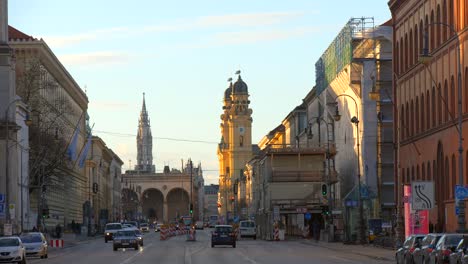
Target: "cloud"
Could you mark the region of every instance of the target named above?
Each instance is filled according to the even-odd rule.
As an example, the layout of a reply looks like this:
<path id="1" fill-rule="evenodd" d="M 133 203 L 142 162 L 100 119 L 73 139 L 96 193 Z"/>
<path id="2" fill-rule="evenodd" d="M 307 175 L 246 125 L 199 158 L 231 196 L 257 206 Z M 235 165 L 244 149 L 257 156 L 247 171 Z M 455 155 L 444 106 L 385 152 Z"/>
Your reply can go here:
<path id="1" fill-rule="evenodd" d="M 115 27 L 117 28 L 102 29 L 74 35 L 60 36 L 43 36 L 44 39 L 50 46 L 58 48 L 67 46 L 74 45 L 81 43 L 85 41 L 92 41 L 98 39 L 104 39 L 119 35 L 123 33 L 128 33 L 130 28 L 124 27 Z"/>
<path id="2" fill-rule="evenodd" d="M 303 13 L 284 12 L 282 13 L 260 13 L 238 14 L 227 15 L 213 16 L 209 16 L 201 17 L 196 20 L 195 26 L 202 27 L 208 27 L 231 26 L 247 27 L 256 26 L 264 26 L 276 24 L 280 23 L 284 21 L 303 16 Z"/>
<path id="3" fill-rule="evenodd" d="M 132 57 L 128 53 L 107 51 L 98 51 L 96 52 L 83 53 L 73 54 L 68 54 L 60 55 L 59 58 L 62 63 L 69 65 L 76 65 L 80 66 L 85 65 L 89 66 L 92 65 L 101 65 L 118 64 L 128 62 Z"/>
<path id="4" fill-rule="evenodd" d="M 285 39 L 303 36 L 310 33 L 318 32 L 321 30 L 316 27 L 310 27 L 306 28 L 300 28 L 289 30 L 279 30 L 257 31 L 249 31 L 227 32 L 221 33 L 213 35 L 213 44 L 220 45 L 245 44 L 250 43 L 254 43 L 264 41 L 269 41 Z"/>

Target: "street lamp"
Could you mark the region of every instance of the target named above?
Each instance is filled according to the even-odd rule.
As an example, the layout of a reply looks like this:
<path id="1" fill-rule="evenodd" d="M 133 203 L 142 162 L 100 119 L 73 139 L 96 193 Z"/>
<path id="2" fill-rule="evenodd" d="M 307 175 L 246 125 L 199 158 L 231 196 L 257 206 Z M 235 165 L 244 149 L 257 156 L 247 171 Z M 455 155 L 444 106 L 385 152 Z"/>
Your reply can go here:
<path id="1" fill-rule="evenodd" d="M 331 172 L 330 159 L 331 155 L 330 152 L 329 127 L 327 127 L 333 123 L 331 123 L 327 122 L 323 117 L 318 117 L 316 118 L 318 125 L 322 121 L 324 121 L 326 125 L 327 137 L 327 170 L 328 170 L 327 177 L 327 189 L 328 209 L 330 213 L 329 224 L 333 225 L 332 201 L 331 192 Z M 311 140 L 313 136 L 312 131 L 312 123 L 309 122 L 309 125 L 307 131 L 307 138 Z M 334 229 L 330 227 L 329 231 L 331 235 L 331 241 L 334 241 Z M 338 116 L 340 116 L 338 112 L 337 111 Z M 320 127 L 319 130 L 320 132 Z"/>
<path id="2" fill-rule="evenodd" d="M 340 122 L 341 116 L 339 112 L 338 105 L 337 101 L 339 97 L 346 97 L 350 98 L 354 102 L 356 111 L 356 116 L 353 116 L 350 121 L 356 125 L 357 153 L 357 171 L 358 191 L 358 195 L 359 217 L 359 221 L 358 225 L 359 231 L 358 233 L 360 242 L 365 245 L 366 241 L 365 229 L 366 230 L 364 219 L 364 213 L 362 200 L 361 193 L 361 182 L 360 159 L 360 146 L 359 123 L 359 111 L 357 103 L 355 99 L 349 95 L 345 94 L 341 94 L 336 96 L 334 101 L 335 101 L 336 106 L 334 120 Z"/>
<path id="3" fill-rule="evenodd" d="M 458 136 L 459 146 L 458 150 L 459 154 L 459 185 L 463 186 L 463 148 L 462 125 L 463 120 L 462 113 L 462 95 L 461 72 L 461 66 L 460 41 L 458 33 L 455 29 L 453 25 L 448 24 L 441 22 L 434 22 L 426 25 L 424 29 L 424 45 L 421 53 L 419 59 L 427 68 L 427 64 L 432 60 L 432 56 L 429 54 L 428 35 L 428 27 L 431 26 L 440 25 L 449 28 L 456 37 L 458 43 L 457 46 L 457 58 L 458 70 L 457 74 L 458 104 Z M 458 219 L 458 227 L 457 232 L 461 233 L 465 233 L 465 208 L 464 199 L 458 199 L 458 206 L 459 210 Z"/>

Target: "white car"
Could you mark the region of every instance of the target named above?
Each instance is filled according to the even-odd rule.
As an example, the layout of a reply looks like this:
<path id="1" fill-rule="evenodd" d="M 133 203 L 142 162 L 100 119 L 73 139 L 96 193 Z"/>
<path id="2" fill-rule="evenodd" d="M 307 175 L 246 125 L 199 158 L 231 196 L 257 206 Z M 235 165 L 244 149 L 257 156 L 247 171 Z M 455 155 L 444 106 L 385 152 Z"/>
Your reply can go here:
<path id="1" fill-rule="evenodd" d="M 29 232 L 31 233 L 27 233 L 21 234 L 20 238 L 26 251 L 26 257 L 35 256 L 42 258 L 48 258 L 48 246 L 47 241 L 42 233 L 38 232 Z"/>
<path id="2" fill-rule="evenodd" d="M 140 226 L 140 231 L 143 232 L 149 232 L 149 225 L 146 223 L 141 223 Z"/>
<path id="3" fill-rule="evenodd" d="M 158 223 L 159 224 L 156 224 L 155 228 L 155 232 L 159 232 L 161 230 L 162 224 Z"/>
<path id="4" fill-rule="evenodd" d="M 247 221 L 240 221 L 240 226 L 239 224 L 240 232 L 240 237 L 253 237 L 254 241 L 256 238 L 256 225 L 254 221 L 250 220 L 245 220 Z"/>
<path id="5" fill-rule="evenodd" d="M 6 263 L 15 262 L 25 264 L 26 262 L 26 254 L 25 249 L 21 240 L 19 237 L 12 236 L 10 237 L 0 237 L 0 263 Z"/>

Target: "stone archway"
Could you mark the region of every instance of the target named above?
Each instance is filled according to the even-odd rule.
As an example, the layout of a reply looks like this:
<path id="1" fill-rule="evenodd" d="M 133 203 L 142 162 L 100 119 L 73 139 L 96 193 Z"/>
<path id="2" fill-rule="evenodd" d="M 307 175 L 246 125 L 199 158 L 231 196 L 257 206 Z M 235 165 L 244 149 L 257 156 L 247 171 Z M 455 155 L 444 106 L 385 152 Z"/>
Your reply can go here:
<path id="1" fill-rule="evenodd" d="M 138 206 L 139 202 L 138 198 L 138 194 L 133 190 L 128 188 L 124 188 L 123 190 L 122 188 L 122 205 L 123 219 L 128 220 L 134 220 L 137 218 Z"/>
<path id="2" fill-rule="evenodd" d="M 159 190 L 154 188 L 150 188 L 145 190 L 142 195 L 142 209 L 143 217 L 151 223 L 155 221 L 162 222 L 164 218 L 164 197 L 163 193 Z"/>
<path id="3" fill-rule="evenodd" d="M 168 209 L 167 221 L 172 221 L 180 217 L 185 215 L 189 215 L 189 195 L 187 191 L 181 188 L 175 188 L 171 190 L 167 194 L 166 198 Z"/>

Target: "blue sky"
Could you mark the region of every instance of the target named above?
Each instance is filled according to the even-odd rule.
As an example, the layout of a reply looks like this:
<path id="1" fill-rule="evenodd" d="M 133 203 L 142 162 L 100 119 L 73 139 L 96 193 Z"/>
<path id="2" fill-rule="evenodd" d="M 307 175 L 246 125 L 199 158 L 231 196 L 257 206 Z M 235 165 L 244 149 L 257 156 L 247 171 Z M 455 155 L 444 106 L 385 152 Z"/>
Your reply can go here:
<path id="1" fill-rule="evenodd" d="M 217 183 L 218 167 L 216 148 L 220 138 L 220 118 L 223 94 L 228 85 L 227 81 L 240 68 L 244 81 L 248 84 L 253 115 L 253 142 L 258 143 L 261 138 L 280 123 L 293 108 L 299 104 L 315 83 L 315 63 L 350 17 L 374 17 L 376 26 L 391 18 L 386 0 L 331 1 L 313 0 L 278 1 L 274 0 L 249 0 L 225 1 L 221 0 L 175 1 L 145 0 L 124 1 L 116 0 L 86 0 L 74 1 L 52 0 L 9 0 L 9 24 L 29 35 L 44 39 L 89 97 L 89 111 L 96 135 L 101 137 L 123 160 L 125 169 L 135 165 L 137 124 L 142 102 L 142 93 L 146 92 L 146 102 L 151 121 L 153 136 L 153 156 L 157 171 L 161 171 L 164 165 L 179 168 L 190 156 L 195 163 L 201 162 L 206 183 Z"/>

